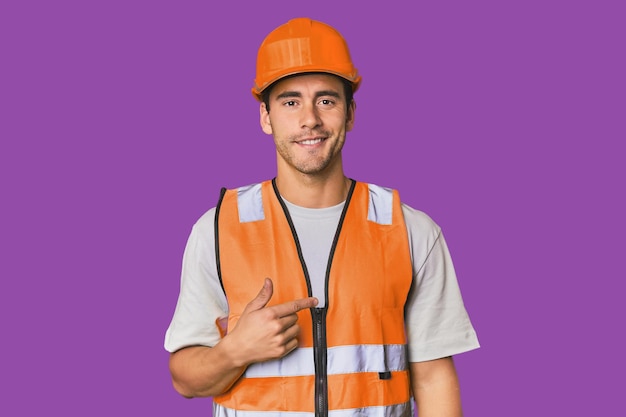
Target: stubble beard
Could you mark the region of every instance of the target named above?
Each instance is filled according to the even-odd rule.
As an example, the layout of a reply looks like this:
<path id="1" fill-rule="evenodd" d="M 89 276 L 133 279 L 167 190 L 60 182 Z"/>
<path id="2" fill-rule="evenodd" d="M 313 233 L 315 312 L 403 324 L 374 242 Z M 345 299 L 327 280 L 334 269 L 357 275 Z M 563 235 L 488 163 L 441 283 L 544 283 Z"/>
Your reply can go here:
<path id="1" fill-rule="evenodd" d="M 276 143 L 276 149 L 281 158 L 291 167 L 303 174 L 308 175 L 314 175 L 322 173 L 332 164 L 333 160 L 341 150 L 342 144 L 338 139 L 333 143 L 333 147 L 323 154 L 317 149 L 306 151 L 309 157 L 303 158 L 298 158 L 290 148 L 294 146 L 292 142 L 300 139 L 300 136 L 291 136 L 287 142 L 282 144 Z M 327 138 L 326 140 L 330 140 L 328 132 L 318 132 L 318 134 Z"/>

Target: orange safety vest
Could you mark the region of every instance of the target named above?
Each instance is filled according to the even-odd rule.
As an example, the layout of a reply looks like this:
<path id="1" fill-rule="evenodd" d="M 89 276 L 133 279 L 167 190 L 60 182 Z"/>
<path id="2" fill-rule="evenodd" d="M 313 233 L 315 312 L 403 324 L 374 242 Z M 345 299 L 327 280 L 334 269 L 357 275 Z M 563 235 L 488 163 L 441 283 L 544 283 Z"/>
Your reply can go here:
<path id="1" fill-rule="evenodd" d="M 250 365 L 240 379 L 224 394 L 214 397 L 214 416 L 264 417 L 297 415 L 334 416 L 413 416 L 404 322 L 404 307 L 412 281 L 412 266 L 407 233 L 398 194 L 395 190 L 353 181 L 331 249 L 326 276 L 326 304 L 324 308 L 314 308 L 298 312 L 299 347 L 283 358 Z M 229 304 L 228 328 L 233 328 L 248 302 L 255 298 L 266 276 L 274 280 L 274 292 L 268 306 L 311 296 L 311 286 L 293 223 L 273 181 L 266 182 L 222 192 L 216 214 L 216 246 L 218 273 Z"/>

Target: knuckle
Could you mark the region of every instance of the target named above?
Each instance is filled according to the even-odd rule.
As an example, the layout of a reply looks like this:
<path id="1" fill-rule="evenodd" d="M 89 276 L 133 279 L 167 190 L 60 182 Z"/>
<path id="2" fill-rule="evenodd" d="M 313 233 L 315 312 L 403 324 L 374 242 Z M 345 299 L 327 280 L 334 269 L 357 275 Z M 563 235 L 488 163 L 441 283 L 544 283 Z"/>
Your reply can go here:
<path id="1" fill-rule="evenodd" d="M 276 316 L 272 310 L 268 309 L 261 309 L 263 310 L 259 310 L 258 313 L 263 320 L 268 321 L 275 319 L 275 315 Z"/>
<path id="2" fill-rule="evenodd" d="M 287 343 L 281 346 L 281 356 L 284 356 L 290 353 L 295 348 L 289 343 Z"/>
<path id="3" fill-rule="evenodd" d="M 272 332 L 276 334 L 281 332 L 282 328 L 282 327 L 278 321 L 273 321 L 269 323 L 269 328 Z"/>

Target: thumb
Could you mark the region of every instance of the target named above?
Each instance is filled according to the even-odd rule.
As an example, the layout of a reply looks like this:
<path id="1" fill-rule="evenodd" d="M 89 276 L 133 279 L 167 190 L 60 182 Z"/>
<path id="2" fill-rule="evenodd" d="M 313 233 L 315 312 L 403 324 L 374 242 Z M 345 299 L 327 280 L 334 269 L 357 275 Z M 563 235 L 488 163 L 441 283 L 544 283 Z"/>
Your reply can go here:
<path id="1" fill-rule="evenodd" d="M 271 279 L 265 278 L 264 284 L 262 288 L 258 294 L 253 300 L 249 302 L 244 310 L 251 311 L 259 310 L 265 307 L 270 300 L 273 294 L 273 283 Z"/>

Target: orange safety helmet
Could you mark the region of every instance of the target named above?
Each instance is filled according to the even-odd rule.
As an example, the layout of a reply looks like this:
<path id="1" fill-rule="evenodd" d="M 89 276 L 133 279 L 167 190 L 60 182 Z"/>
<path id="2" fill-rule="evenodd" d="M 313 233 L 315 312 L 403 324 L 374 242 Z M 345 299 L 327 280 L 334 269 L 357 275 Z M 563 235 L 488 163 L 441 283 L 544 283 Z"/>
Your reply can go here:
<path id="1" fill-rule="evenodd" d="M 307 18 L 295 18 L 273 30 L 264 40 L 258 51 L 256 70 L 256 76 L 252 93 L 257 100 L 261 102 L 261 94 L 269 85 L 286 76 L 302 73 L 319 72 L 333 74 L 343 78 L 352 83 L 353 92 L 358 89 L 361 79 L 352 62 L 347 43 L 340 33 L 332 27 L 324 23 Z"/>

